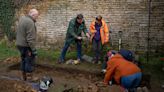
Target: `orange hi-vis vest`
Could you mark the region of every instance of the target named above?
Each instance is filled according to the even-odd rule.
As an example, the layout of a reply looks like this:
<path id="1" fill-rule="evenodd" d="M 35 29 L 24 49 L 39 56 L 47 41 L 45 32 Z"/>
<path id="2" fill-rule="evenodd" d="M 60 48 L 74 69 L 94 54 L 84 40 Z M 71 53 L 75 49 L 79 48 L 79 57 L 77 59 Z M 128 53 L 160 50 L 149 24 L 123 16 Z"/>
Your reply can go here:
<path id="1" fill-rule="evenodd" d="M 102 25 L 100 29 L 100 35 L 102 44 L 107 43 L 109 40 L 109 32 L 108 27 L 104 20 L 100 20 L 102 21 Z M 95 25 L 95 20 L 91 23 L 90 27 L 91 37 L 92 40 L 96 32 Z"/>

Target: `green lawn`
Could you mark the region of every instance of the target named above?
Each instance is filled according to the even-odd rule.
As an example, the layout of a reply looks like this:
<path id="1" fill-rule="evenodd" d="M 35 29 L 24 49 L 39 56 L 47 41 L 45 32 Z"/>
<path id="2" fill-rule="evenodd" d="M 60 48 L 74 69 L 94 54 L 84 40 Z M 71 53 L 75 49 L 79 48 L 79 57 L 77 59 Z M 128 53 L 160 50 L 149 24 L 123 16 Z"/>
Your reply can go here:
<path id="1" fill-rule="evenodd" d="M 19 56 L 19 52 L 16 47 L 15 44 L 15 43 L 8 44 L 6 41 L 2 40 L 1 42 L 0 40 L 0 59 L 1 61 L 9 57 L 18 56 Z M 49 50 L 37 49 L 38 54 L 38 58 L 41 59 L 46 59 L 51 61 L 55 61 L 59 58 L 61 51 L 59 50 Z M 76 51 L 68 51 L 66 57 L 68 59 L 72 58 L 75 59 L 76 57 Z"/>
<path id="2" fill-rule="evenodd" d="M 18 56 L 19 54 L 19 53 L 16 48 L 12 43 L 12 46 L 11 47 L 6 45 L 8 43 L 2 42 L 0 42 L 0 60 L 3 60 L 9 57 L 14 56 Z"/>

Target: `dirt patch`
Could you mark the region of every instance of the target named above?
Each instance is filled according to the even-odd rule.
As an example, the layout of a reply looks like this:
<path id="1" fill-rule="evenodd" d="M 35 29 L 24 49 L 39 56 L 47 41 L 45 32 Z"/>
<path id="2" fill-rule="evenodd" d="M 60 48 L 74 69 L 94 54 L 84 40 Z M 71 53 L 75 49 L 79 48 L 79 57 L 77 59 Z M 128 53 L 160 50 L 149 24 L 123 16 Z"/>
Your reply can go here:
<path id="1" fill-rule="evenodd" d="M 34 75 L 35 76 L 40 78 L 44 76 L 51 76 L 54 81 L 48 92 L 108 92 L 110 88 L 110 92 L 120 92 L 120 87 L 113 85 L 115 86 L 106 87 L 99 84 L 98 83 L 102 82 L 103 78 L 103 75 L 100 73 L 91 72 L 79 70 L 73 69 L 64 68 L 47 66 L 45 65 L 37 65 L 35 70 Z M 8 71 L 3 71 L 3 73 L 1 72 L 0 76 L 4 76 L 3 75 L 11 77 L 15 77 L 20 79 L 19 81 L 6 79 L 4 81 L 6 85 L 3 85 L 3 83 L 0 83 L 0 85 L 4 91 L 2 92 L 35 92 L 30 85 L 29 85 L 25 82 L 21 80 L 21 74 L 19 70 L 19 63 L 18 63 L 5 68 Z M 1 77 L 0 79 L 2 80 Z M 11 88 L 13 89 L 8 89 Z M 17 86 L 14 86 L 15 85 Z M 21 88 L 23 89 L 20 89 Z M 26 90 L 23 90 L 24 89 Z M 19 91 L 20 90 L 22 91 Z"/>
<path id="2" fill-rule="evenodd" d="M 6 59 L 2 62 L 7 63 L 16 63 L 20 62 L 20 58 L 18 57 L 11 57 Z"/>
<path id="3" fill-rule="evenodd" d="M 28 85 L 22 81 L 12 80 L 5 79 L 1 78 L 0 81 L 1 81 L 0 84 L 0 92 L 37 92 L 33 89 L 32 88 L 30 85 Z"/>
<path id="4" fill-rule="evenodd" d="M 87 69 L 86 70 L 78 68 L 76 67 L 85 67 L 81 64 L 77 66 L 75 64 L 74 67 L 69 67 L 72 65 L 52 65 L 45 63 L 43 64 L 37 64 L 36 66 L 36 70 L 35 70 L 33 75 L 41 79 L 44 76 L 50 76 L 54 81 L 54 82 L 49 89 L 49 91 L 47 92 L 121 92 L 121 88 L 119 86 L 115 85 L 110 86 L 106 87 L 105 86 L 101 84 L 105 75 L 102 74 L 94 68 L 96 66 L 89 66 L 93 68 L 96 71 L 91 71 Z M 34 90 L 31 88 L 31 85 L 29 85 L 25 82 L 21 80 L 21 74 L 19 70 L 20 64 L 18 63 L 4 63 L 3 61 L 2 65 L 0 62 L 0 76 L 6 76 L 19 79 L 19 81 L 15 80 L 10 80 L 6 79 L 4 80 L 6 84 L 7 85 L 3 85 L 3 83 L 0 83 L 0 89 L 2 89 L 4 90 L 2 92 L 18 92 L 17 89 L 22 88 L 26 89 L 27 91 L 20 91 L 23 92 L 29 92 L 29 89 L 30 90 Z M 156 89 L 159 92 L 163 92 L 161 88 L 160 90 L 156 83 L 154 83 L 154 79 L 151 83 L 152 88 L 151 88 L 150 92 L 157 92 Z M 16 84 L 21 86 L 16 87 L 14 86 Z M 10 86 L 13 89 L 9 89 Z M 23 86 L 27 86 L 27 88 L 25 87 Z M 0 80 L 2 80 L 1 77 Z M 147 76 L 146 79 L 148 78 Z M 2 91 L 0 90 L 0 92 Z"/>

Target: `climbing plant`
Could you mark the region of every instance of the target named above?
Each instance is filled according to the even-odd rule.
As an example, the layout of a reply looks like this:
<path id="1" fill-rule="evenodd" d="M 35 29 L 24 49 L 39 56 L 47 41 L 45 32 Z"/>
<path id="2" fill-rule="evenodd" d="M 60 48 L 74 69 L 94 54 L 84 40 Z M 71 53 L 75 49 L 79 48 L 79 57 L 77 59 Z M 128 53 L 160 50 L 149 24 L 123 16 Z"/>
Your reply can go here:
<path id="1" fill-rule="evenodd" d="M 13 30 L 15 29 L 12 29 L 12 25 L 14 28 L 13 24 L 14 26 L 15 19 L 14 21 L 15 17 L 15 14 L 18 9 L 18 12 L 20 8 L 21 9 L 23 7 L 33 3 L 34 2 L 36 3 L 44 1 L 45 0 L 0 0 L 0 26 L 2 26 L 2 29 L 7 37 L 8 37 L 9 40 L 12 40 L 15 36 L 15 32 Z"/>
<path id="2" fill-rule="evenodd" d="M 15 11 L 14 4 L 12 0 L 0 0 L 0 23 L 2 26 L 2 28 L 4 32 L 9 39 L 10 41 L 14 36 L 14 31 L 11 30 L 11 26 L 13 25 L 14 21 L 14 17 Z"/>

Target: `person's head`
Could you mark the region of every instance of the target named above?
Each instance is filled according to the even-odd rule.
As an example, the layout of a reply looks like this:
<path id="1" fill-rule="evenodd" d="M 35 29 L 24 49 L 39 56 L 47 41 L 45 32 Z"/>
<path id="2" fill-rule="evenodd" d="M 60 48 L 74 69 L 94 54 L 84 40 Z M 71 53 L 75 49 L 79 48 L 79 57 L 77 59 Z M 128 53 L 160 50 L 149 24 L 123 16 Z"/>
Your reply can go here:
<path id="1" fill-rule="evenodd" d="M 112 57 L 118 52 L 114 50 L 111 50 L 107 52 L 108 61 L 111 57 Z"/>
<path id="2" fill-rule="evenodd" d="M 133 58 L 133 54 L 130 50 L 122 49 L 118 52 L 118 53 L 123 56 L 123 58 L 129 61 L 133 61 L 134 57 Z"/>
<path id="3" fill-rule="evenodd" d="M 30 16 L 35 20 L 38 18 L 39 14 L 38 10 L 34 9 L 31 9 L 28 14 Z"/>
<path id="4" fill-rule="evenodd" d="M 96 17 L 96 23 L 101 24 L 102 16 L 100 15 Z"/>
<path id="5" fill-rule="evenodd" d="M 78 23 L 81 24 L 82 24 L 83 20 L 83 15 L 82 14 L 78 14 L 76 18 Z"/>

